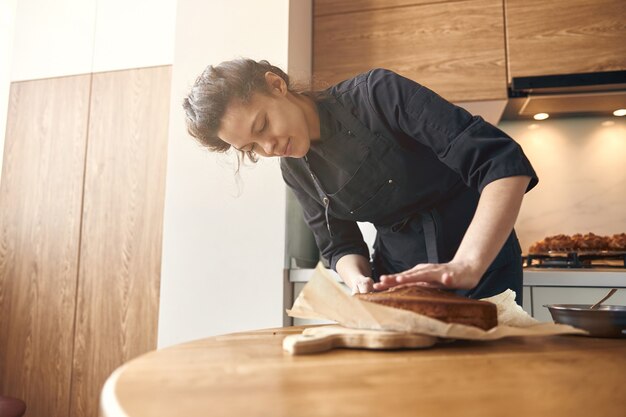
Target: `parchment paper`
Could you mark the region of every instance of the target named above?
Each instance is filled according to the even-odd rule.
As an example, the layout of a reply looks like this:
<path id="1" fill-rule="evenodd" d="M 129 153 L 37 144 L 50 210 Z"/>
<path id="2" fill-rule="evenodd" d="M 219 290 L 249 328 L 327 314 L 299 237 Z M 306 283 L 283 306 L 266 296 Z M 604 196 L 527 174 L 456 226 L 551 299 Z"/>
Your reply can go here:
<path id="1" fill-rule="evenodd" d="M 515 303 L 515 291 L 508 290 L 495 296 L 484 299 L 496 304 L 498 312 L 498 326 L 487 331 L 471 326 L 447 323 L 406 310 L 402 310 L 360 300 L 347 294 L 320 263 L 294 303 L 292 310 L 287 310 L 288 316 L 306 319 L 319 319 L 335 321 L 343 326 L 351 328 L 407 332 L 436 336 L 444 338 L 479 340 L 493 340 L 511 336 L 539 336 L 565 334 L 587 334 L 586 331 L 567 325 L 551 323 L 542 323 L 534 319 Z"/>

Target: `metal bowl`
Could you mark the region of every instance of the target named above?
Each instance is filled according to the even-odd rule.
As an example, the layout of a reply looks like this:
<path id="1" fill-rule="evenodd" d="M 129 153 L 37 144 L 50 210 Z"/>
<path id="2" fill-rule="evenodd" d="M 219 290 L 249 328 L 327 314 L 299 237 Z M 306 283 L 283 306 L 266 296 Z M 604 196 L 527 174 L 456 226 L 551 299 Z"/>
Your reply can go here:
<path id="1" fill-rule="evenodd" d="M 543 306 L 548 308 L 552 316 L 553 320 L 557 323 L 570 325 L 588 331 L 590 336 L 598 337 L 621 338 L 626 338 L 626 306 L 601 305 L 597 310 L 590 310 L 591 304 L 553 304 Z"/>

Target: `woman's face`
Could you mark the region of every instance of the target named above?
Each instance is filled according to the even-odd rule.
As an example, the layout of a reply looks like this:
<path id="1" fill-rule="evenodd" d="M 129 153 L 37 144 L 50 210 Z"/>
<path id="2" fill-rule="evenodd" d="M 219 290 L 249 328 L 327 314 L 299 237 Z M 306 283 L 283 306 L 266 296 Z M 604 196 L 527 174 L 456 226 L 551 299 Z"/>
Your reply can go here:
<path id="1" fill-rule="evenodd" d="M 265 74 L 270 94 L 254 93 L 248 103 L 243 103 L 238 100 L 231 100 L 222 119 L 218 133 L 219 138 L 239 150 L 252 151 L 261 156 L 268 157 L 277 156 L 299 158 L 303 157 L 309 150 L 311 140 L 319 139 L 319 118 L 314 102 L 306 97 L 290 93 L 285 82 L 275 74 L 269 72 Z"/>

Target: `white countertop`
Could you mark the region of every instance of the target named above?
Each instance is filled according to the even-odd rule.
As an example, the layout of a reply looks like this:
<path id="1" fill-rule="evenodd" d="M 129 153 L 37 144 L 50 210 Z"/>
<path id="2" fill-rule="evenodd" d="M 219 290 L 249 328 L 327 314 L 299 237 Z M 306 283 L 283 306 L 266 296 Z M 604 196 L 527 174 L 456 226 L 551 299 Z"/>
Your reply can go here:
<path id="1" fill-rule="evenodd" d="M 626 269 L 556 269 L 526 268 L 524 271 L 524 286 L 558 286 L 581 287 L 599 287 L 626 288 Z"/>
<path id="2" fill-rule="evenodd" d="M 626 269 L 556 269 L 524 268 L 524 286 L 547 286 L 552 287 L 556 286 L 567 287 L 597 287 L 626 288 Z M 308 281 L 314 269 L 291 269 L 289 272 L 289 281 L 293 283 L 303 283 Z M 329 273 L 338 281 L 341 281 L 337 273 L 329 269 Z"/>

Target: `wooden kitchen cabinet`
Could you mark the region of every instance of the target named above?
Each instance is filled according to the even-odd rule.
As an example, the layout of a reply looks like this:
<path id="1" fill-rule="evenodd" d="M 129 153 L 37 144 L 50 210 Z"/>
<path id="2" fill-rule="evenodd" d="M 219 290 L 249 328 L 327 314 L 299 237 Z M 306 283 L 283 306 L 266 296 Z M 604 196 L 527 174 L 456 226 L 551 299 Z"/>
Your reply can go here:
<path id="1" fill-rule="evenodd" d="M 161 258 L 162 228 L 171 66 L 163 66 L 12 83 L 11 89 L 0 198 L 0 393 L 24 399 L 28 408 L 26 416 L 67 417 L 97 417 L 101 385 L 113 369 L 140 354 L 156 348 Z"/>
<path id="2" fill-rule="evenodd" d="M 378 2 L 358 2 L 363 8 L 358 10 L 334 7 L 327 2 L 315 2 L 313 68 L 314 88 L 323 88 L 376 67 L 388 68 L 431 88 L 447 99 L 454 102 L 503 99 L 507 97 L 506 80 L 503 5 L 502 0 L 467 0 L 450 2 L 406 4 L 401 1 L 393 2 L 392 7 L 378 8 L 386 3 Z"/>
<path id="3" fill-rule="evenodd" d="M 91 74 L 15 83 L 11 86 L 0 197 L 0 394 L 17 397 L 27 401 L 28 416 L 69 416 L 74 320 L 76 297 L 81 210 Z"/>
<path id="4" fill-rule="evenodd" d="M 72 370 L 71 417 L 97 416 L 100 389 L 106 378 L 115 367 L 145 352 L 156 348 L 160 281 L 162 235 L 171 66 L 97 73 L 93 76 L 85 172 L 79 271 L 78 278 L 76 324 Z"/>
<path id="5" fill-rule="evenodd" d="M 518 77 L 610 71 L 626 69 L 626 3 L 622 0 L 505 0 L 507 44 L 507 55 L 509 70 L 509 78 Z"/>
<path id="6" fill-rule="evenodd" d="M 450 2 L 455 0 L 315 0 L 314 15 L 316 16 L 341 13 L 389 8 L 394 7 L 410 6 L 418 4 Z"/>

